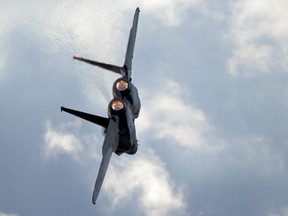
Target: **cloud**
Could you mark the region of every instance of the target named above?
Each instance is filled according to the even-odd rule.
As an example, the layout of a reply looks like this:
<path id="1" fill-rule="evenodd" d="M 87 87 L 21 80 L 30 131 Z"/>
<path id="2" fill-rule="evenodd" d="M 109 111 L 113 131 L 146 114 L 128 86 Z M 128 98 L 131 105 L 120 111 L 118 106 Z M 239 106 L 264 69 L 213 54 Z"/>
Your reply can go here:
<path id="1" fill-rule="evenodd" d="M 83 2 L 77 1 L 48 1 L 50 2 L 29 0 L 24 3 L 20 2 L 16 4 L 8 2 L 1 5 L 0 11 L 4 18 L 0 20 L 0 46 L 1 56 L 0 65 L 0 69 L 4 68 L 7 63 L 7 57 L 18 49 L 23 43 L 25 46 L 28 40 L 30 47 L 34 47 L 39 54 L 37 60 L 41 63 L 43 70 L 56 71 L 62 70 L 64 74 L 72 63 L 72 56 L 77 54 L 86 57 L 116 64 L 122 63 L 125 55 L 125 48 L 127 41 L 126 37 L 129 33 L 129 28 L 124 29 L 124 12 L 118 10 L 117 5 L 108 4 L 104 2 L 87 1 Z M 73 70 L 73 76 L 77 76 L 83 86 L 83 91 L 87 92 L 87 98 L 103 98 L 103 95 L 96 93 L 92 95 L 95 91 L 96 84 L 90 80 L 97 80 L 99 86 L 105 89 L 112 88 L 108 78 L 112 75 L 108 73 L 103 73 L 100 79 L 96 77 L 95 68 L 76 62 L 73 67 L 84 67 L 86 72 L 82 70 Z M 134 11 L 131 11 L 129 17 L 132 17 Z M 21 42 L 15 41 L 17 38 L 21 38 Z M 1 76 L 4 75 L 1 70 Z M 71 69 L 68 73 L 71 75 Z"/>
<path id="2" fill-rule="evenodd" d="M 5 213 L 0 211 L 0 216 L 20 216 L 17 214 Z"/>
<path id="3" fill-rule="evenodd" d="M 169 215 L 176 211 L 185 212 L 186 206 L 182 189 L 175 186 L 171 179 L 163 161 L 154 153 L 149 149 L 142 148 L 141 155 L 135 155 L 130 162 L 130 156 L 125 155 L 114 159 L 109 168 L 104 183 L 102 193 L 106 193 L 112 200 L 114 208 L 117 209 L 117 205 L 122 205 L 125 201 L 133 196 L 137 200 L 139 207 L 145 215 Z M 86 171 L 89 179 L 83 179 L 83 181 L 89 182 L 89 189 L 95 179 L 95 175 L 94 170 L 88 169 L 93 164 L 100 164 L 101 154 L 95 150 L 95 135 L 84 134 L 78 134 L 82 125 L 77 122 L 71 122 L 62 124 L 59 126 L 54 127 L 49 119 L 46 124 L 46 129 L 44 135 L 44 149 L 46 160 L 54 159 L 64 154 L 83 167 Z"/>
<path id="4" fill-rule="evenodd" d="M 45 131 L 43 136 L 44 142 L 43 150 L 44 158 L 48 161 L 52 159 L 57 159 L 60 155 L 65 155 L 69 157 L 83 167 L 90 167 L 90 163 L 91 164 L 99 162 L 101 156 L 98 153 L 97 143 L 101 143 L 100 142 L 94 133 L 80 133 L 81 127 L 81 121 L 77 120 L 71 122 L 63 123 L 55 127 L 50 120 L 46 120 L 46 126 Z M 101 152 L 100 149 L 100 144 L 99 147 L 99 152 Z"/>
<path id="5" fill-rule="evenodd" d="M 166 80 L 160 85 L 160 89 L 154 90 L 151 92 L 146 93 L 146 95 L 141 95 L 144 106 L 142 108 L 140 117 L 137 121 L 139 133 L 146 132 L 154 135 L 157 139 L 164 140 L 171 140 L 181 146 L 192 148 L 198 148 L 204 141 L 203 136 L 211 127 L 208 122 L 207 118 L 202 110 L 196 107 L 187 99 L 185 99 L 185 92 L 187 92 L 184 87 L 180 86 L 177 82 L 170 80 Z"/>
<path id="6" fill-rule="evenodd" d="M 46 123 L 46 131 L 44 135 L 45 147 L 45 154 L 47 158 L 51 157 L 55 157 L 61 154 L 67 154 L 72 156 L 75 157 L 81 149 L 82 148 L 80 140 L 74 135 L 70 133 L 65 132 L 68 128 L 79 127 L 79 124 L 75 123 L 62 125 L 61 124 L 60 129 L 54 129 L 52 125 L 50 120 L 49 119 Z"/>
<path id="7" fill-rule="evenodd" d="M 245 44 L 235 50 L 234 49 L 233 57 L 229 59 L 227 64 L 228 66 L 229 71 L 231 75 L 236 76 L 238 73 L 238 67 L 243 64 L 244 65 L 251 68 L 257 68 L 261 71 L 266 73 L 269 72 L 270 66 L 269 65 L 273 47 L 269 45 L 264 45 L 258 46 L 254 44 Z"/>
<path id="8" fill-rule="evenodd" d="M 112 61 L 121 61 L 121 65 L 124 58 L 124 53 L 127 41 L 126 39 L 130 29 L 124 29 L 123 26 L 130 26 L 132 22 L 131 18 L 134 12 L 134 9 L 138 6 L 153 17 L 159 18 L 165 25 L 177 25 L 181 23 L 188 10 L 200 4 L 202 0 L 181 0 L 176 3 L 172 0 L 164 1 L 142 2 L 136 3 L 132 0 L 130 4 L 116 3 L 112 1 L 103 1 L 97 2 L 90 0 L 84 2 L 78 1 L 48 1 L 50 2 L 29 0 L 29 8 L 26 3 L 5 3 L 0 10 L 3 15 L 4 19 L 1 19 L 0 34 L 2 39 L 8 39 L 10 34 L 14 31 L 20 31 L 28 37 L 41 41 L 42 49 L 49 53 L 64 52 L 63 48 L 76 51 L 81 51 L 85 54 L 95 55 L 93 57 L 101 57 L 105 62 L 105 59 Z M 129 24 L 127 20 L 128 15 L 129 17 Z M 94 48 L 97 52 L 94 51 L 90 48 Z M 25 28 L 25 32 L 20 30 Z M 114 51 L 122 50 L 118 53 Z M 135 5 L 132 10 L 132 5 Z"/>
<path id="9" fill-rule="evenodd" d="M 114 162 L 110 168 L 106 181 L 104 185 L 104 189 L 109 196 L 113 201 L 113 206 L 121 205 L 122 200 L 131 201 L 136 200 L 138 207 L 145 215 L 157 216 L 158 215 L 176 215 L 174 214 L 184 215 L 186 206 L 182 189 L 174 185 L 169 175 L 163 162 L 153 151 L 145 149 L 147 151 L 142 151 L 141 155 L 135 156 L 132 161 L 129 157 L 117 158 L 117 162 Z"/>
<path id="10" fill-rule="evenodd" d="M 78 1 L 38 1 L 30 0 L 24 3 L 7 2 L 1 6 L 0 11 L 4 18 L 0 22 L 0 45 L 3 44 L 0 49 L 1 53 L 0 68 L 4 68 L 6 64 L 5 57 L 14 51 L 10 50 L 19 48 L 10 46 L 12 35 L 17 34 L 25 41 L 27 39 L 32 41 L 31 43 L 41 49 L 41 54 L 43 67 L 50 68 L 50 71 L 61 70 L 65 73 L 71 61 L 69 57 L 76 54 L 105 62 L 122 65 L 125 54 L 126 45 L 133 14 L 136 7 L 139 6 L 147 16 L 160 20 L 165 25 L 174 26 L 182 23 L 191 8 L 195 8 L 201 5 L 202 0 L 181 0 L 176 3 L 170 0 L 166 1 L 141 2 L 137 3 L 127 0 L 127 4 L 104 1 L 97 2 L 90 0 L 84 2 Z M 81 70 L 74 70 L 74 76 L 78 76 L 83 84 L 83 90 L 91 102 L 96 98 L 101 98 L 101 100 L 108 100 L 108 91 L 103 93 L 105 93 L 105 97 L 95 90 L 95 84 L 90 80 L 98 80 L 98 85 L 104 89 L 110 89 L 111 85 L 110 81 L 111 74 L 107 73 L 103 73 L 100 78 L 95 73 L 94 68 L 83 64 L 76 64 L 76 67 L 81 67 L 85 69 L 85 73 Z"/>
<path id="11" fill-rule="evenodd" d="M 185 18 L 188 14 L 188 11 L 199 6 L 200 6 L 203 1 L 201 0 L 181 0 L 177 1 L 169 0 L 158 0 L 160 1 L 155 1 L 151 2 L 147 1 L 141 1 L 140 3 L 140 7 L 143 8 L 143 11 L 148 12 L 152 15 L 156 17 L 157 19 L 161 20 L 164 25 L 172 26 L 176 26 L 181 24 L 185 19 Z"/>
<path id="12" fill-rule="evenodd" d="M 283 69 L 287 69 L 288 63 L 288 52 L 287 48 L 288 44 L 288 27 L 286 24 L 286 20 L 288 19 L 288 15 L 285 9 L 287 8 L 288 2 L 284 0 L 277 1 L 269 0 L 257 0 L 253 1 L 243 0 L 231 4 L 232 16 L 230 24 L 231 31 L 230 33 L 230 37 L 234 47 L 232 52 L 232 56 L 228 59 L 227 66 L 229 73 L 234 76 L 244 73 L 244 75 L 251 75 L 251 70 L 266 73 L 271 73 L 274 68 L 279 67 Z"/>

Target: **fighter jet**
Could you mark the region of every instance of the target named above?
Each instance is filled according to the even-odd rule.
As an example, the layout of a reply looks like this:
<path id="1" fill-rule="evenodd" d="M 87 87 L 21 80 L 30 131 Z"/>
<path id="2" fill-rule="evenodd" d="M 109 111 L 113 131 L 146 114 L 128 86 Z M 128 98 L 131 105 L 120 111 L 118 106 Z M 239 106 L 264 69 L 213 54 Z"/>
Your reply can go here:
<path id="1" fill-rule="evenodd" d="M 108 106 L 108 117 L 103 117 L 75 110 L 63 107 L 60 110 L 66 112 L 103 127 L 105 139 L 102 148 L 102 153 L 103 157 L 101 162 L 92 197 L 92 203 L 95 204 L 105 176 L 113 151 L 118 155 L 125 153 L 133 155 L 137 152 L 138 146 L 134 121 L 139 115 L 141 105 L 137 88 L 131 83 L 132 79 L 131 76 L 133 52 L 135 44 L 139 14 L 140 10 L 137 7 L 134 16 L 132 28 L 131 28 L 128 42 L 124 64 L 122 67 L 104 63 L 76 56 L 72 57 L 76 60 L 88 63 L 121 75 L 121 77 L 114 82 L 112 89 L 113 97 Z"/>

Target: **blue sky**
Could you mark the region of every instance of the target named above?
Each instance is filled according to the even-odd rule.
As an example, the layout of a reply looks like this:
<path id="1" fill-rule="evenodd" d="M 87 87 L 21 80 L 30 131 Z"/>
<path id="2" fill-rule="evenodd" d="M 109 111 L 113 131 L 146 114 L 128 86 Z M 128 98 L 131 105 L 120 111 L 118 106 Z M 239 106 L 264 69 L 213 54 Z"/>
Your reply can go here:
<path id="1" fill-rule="evenodd" d="M 24 2 L 15 0 L 0 3 L 0 152 L 0 216 L 67 215 L 190 215 L 205 216 L 231 215 L 288 216 L 287 176 L 288 137 L 287 133 L 288 85 L 287 71 L 288 63 L 288 49 L 287 2 L 283 0 L 232 0 L 219 3 L 209 0 L 190 0 L 146 2 L 127 0 L 119 2 L 109 1 L 39 1 L 29 0 Z M 133 83 L 138 87 L 142 105 L 141 113 L 136 123 L 140 146 L 136 155 L 113 155 L 96 207 L 91 204 L 92 191 L 101 158 L 101 148 L 103 140 L 101 129 L 94 125 L 60 112 L 61 105 L 105 116 L 108 102 L 112 99 L 111 86 L 118 76 L 97 68 L 74 61 L 71 56 L 77 55 L 122 66 L 134 12 L 137 5 L 141 9 L 133 63 Z"/>

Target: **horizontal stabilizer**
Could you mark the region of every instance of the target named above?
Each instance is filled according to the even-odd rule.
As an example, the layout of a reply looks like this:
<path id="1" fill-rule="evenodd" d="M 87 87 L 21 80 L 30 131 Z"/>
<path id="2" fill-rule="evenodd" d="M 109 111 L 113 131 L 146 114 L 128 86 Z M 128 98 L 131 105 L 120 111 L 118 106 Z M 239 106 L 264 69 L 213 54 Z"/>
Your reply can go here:
<path id="1" fill-rule="evenodd" d="M 74 59 L 85 62 L 89 64 L 97 66 L 102 68 L 113 72 L 116 73 L 123 75 L 124 73 L 124 71 L 122 67 L 117 66 L 113 65 L 100 62 L 94 61 L 95 60 L 86 59 L 82 57 L 77 56 L 73 56 L 73 60 Z"/>
<path id="2" fill-rule="evenodd" d="M 61 112 L 63 111 L 71 114 L 86 120 L 98 125 L 102 126 L 103 127 L 107 128 L 109 123 L 109 119 L 104 117 L 99 116 L 75 110 L 63 107 L 61 107 Z"/>
<path id="3" fill-rule="evenodd" d="M 117 149 L 119 140 L 119 132 L 118 119 L 116 118 L 111 118 L 109 124 L 105 138 L 102 148 L 102 153 L 103 157 L 100 166 L 95 184 L 95 185 L 92 198 L 92 203 L 95 204 L 99 193 L 102 186 L 110 160 L 111 157 L 113 152 Z"/>

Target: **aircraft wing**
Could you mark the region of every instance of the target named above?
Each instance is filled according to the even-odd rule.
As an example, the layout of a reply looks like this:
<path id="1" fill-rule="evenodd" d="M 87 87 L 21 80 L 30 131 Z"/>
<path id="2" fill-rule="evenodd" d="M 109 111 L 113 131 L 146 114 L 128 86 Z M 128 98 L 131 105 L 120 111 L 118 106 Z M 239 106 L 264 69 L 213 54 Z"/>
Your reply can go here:
<path id="1" fill-rule="evenodd" d="M 77 56 L 73 56 L 74 59 L 80 61 L 97 66 L 110 71 L 120 74 L 128 79 L 132 78 L 131 77 L 132 65 L 132 61 L 135 44 L 137 31 L 138 21 L 140 10 L 137 6 L 134 16 L 132 27 L 131 26 L 128 42 L 125 59 L 124 64 L 122 67 L 105 63 L 92 60 Z"/>
<path id="2" fill-rule="evenodd" d="M 104 69 L 109 70 L 115 73 L 117 73 L 123 75 L 123 68 L 118 66 L 113 65 L 104 63 L 103 62 L 99 62 L 94 60 L 87 59 L 82 57 L 77 56 L 73 56 L 73 59 L 80 61 L 86 62 L 86 63 L 97 66 Z"/>
<path id="3" fill-rule="evenodd" d="M 136 37 L 138 22 L 139 14 L 140 10 L 137 6 L 134 16 L 133 23 L 130 33 L 127 47 L 125 60 L 124 65 L 125 67 L 126 65 L 127 73 L 127 78 L 129 78 L 131 77 L 132 63 L 133 54 L 135 45 Z"/>
<path id="4" fill-rule="evenodd" d="M 61 108 L 61 112 L 63 111 L 69 113 L 78 117 L 99 125 L 105 128 L 107 128 L 109 123 L 109 119 L 104 117 L 99 116 L 75 110 L 67 108 L 66 108 L 62 106 Z"/>
<path id="5" fill-rule="evenodd" d="M 103 157 L 100 166 L 95 184 L 92 199 L 92 203 L 96 205 L 96 200 L 100 191 L 109 163 L 113 152 L 117 149 L 119 140 L 119 128 L 118 119 L 119 118 L 115 117 L 110 118 L 110 119 L 105 139 L 102 148 L 102 153 Z"/>

